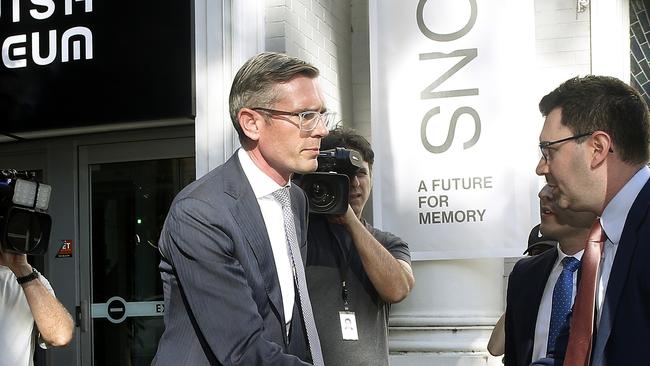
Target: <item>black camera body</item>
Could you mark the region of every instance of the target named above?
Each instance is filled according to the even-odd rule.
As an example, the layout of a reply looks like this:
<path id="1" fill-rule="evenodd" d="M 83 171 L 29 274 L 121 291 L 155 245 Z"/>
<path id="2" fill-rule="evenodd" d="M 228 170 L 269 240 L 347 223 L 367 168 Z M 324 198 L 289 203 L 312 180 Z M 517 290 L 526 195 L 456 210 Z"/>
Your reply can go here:
<path id="1" fill-rule="evenodd" d="M 315 214 L 338 215 L 344 214 L 347 210 L 348 206 L 349 186 L 350 180 L 357 172 L 362 165 L 362 157 L 357 151 L 338 147 L 330 150 L 320 151 L 318 158 L 318 167 L 316 172 L 297 176 L 294 180 L 306 193 L 308 197 L 309 207 L 310 212 Z"/>
<path id="2" fill-rule="evenodd" d="M 52 223 L 51 217 L 47 213 L 51 191 L 51 186 L 37 182 L 33 173 L 27 171 L 5 170 L 0 170 L 0 250 L 4 252 L 33 255 L 42 255 L 46 253 L 49 243 L 50 232 Z"/>

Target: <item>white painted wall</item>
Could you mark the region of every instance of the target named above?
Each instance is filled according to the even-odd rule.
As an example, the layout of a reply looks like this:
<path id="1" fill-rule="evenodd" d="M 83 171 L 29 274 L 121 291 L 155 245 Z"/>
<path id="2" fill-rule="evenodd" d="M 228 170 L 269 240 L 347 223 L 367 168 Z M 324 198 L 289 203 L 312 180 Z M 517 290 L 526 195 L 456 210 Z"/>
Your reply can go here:
<path id="1" fill-rule="evenodd" d="M 352 90 L 353 104 L 352 108 L 354 117 L 351 126 L 370 141 L 371 137 L 370 77 L 369 34 L 368 0 L 351 0 L 351 25 L 352 33 L 351 37 L 352 51 Z"/>
<path id="2" fill-rule="evenodd" d="M 590 19 L 590 9 L 582 13 L 576 14 L 576 0 L 535 0 L 535 33 L 536 59 L 534 64 L 536 72 L 531 73 L 531 83 L 525 87 L 533 88 L 538 99 L 554 89 L 562 82 L 572 77 L 579 75 L 583 76 L 591 72 Z"/>
<path id="3" fill-rule="evenodd" d="M 265 47 L 267 51 L 283 52 L 303 59 L 319 68 L 321 73 L 320 82 L 328 103 L 328 108 L 339 113 L 338 118 L 348 125 L 353 120 L 351 74 L 351 51 L 350 0 L 266 0 L 265 25 L 266 32 Z"/>

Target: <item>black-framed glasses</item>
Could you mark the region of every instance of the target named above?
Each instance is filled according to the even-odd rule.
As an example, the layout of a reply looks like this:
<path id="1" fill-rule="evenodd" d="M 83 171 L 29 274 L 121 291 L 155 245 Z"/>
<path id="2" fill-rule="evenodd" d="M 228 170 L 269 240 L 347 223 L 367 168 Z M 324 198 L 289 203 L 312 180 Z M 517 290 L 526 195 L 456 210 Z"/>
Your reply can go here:
<path id="1" fill-rule="evenodd" d="M 322 113 L 318 111 L 291 112 L 259 107 L 252 108 L 252 110 L 263 112 L 269 115 L 274 116 L 280 115 L 281 116 L 297 116 L 299 119 L 299 126 L 301 131 L 309 132 L 315 129 L 319 122 L 322 122 L 328 130 L 333 125 L 336 114 L 335 112 L 327 111 Z M 289 122 L 294 123 L 288 119 L 281 119 Z"/>
<path id="2" fill-rule="evenodd" d="M 589 136 L 593 134 L 593 132 L 584 133 L 575 135 L 569 137 L 556 140 L 552 141 L 543 141 L 539 143 L 539 146 L 542 156 L 547 163 L 550 158 L 550 153 L 548 148 L 553 145 L 568 141 L 575 140 L 584 137 Z"/>

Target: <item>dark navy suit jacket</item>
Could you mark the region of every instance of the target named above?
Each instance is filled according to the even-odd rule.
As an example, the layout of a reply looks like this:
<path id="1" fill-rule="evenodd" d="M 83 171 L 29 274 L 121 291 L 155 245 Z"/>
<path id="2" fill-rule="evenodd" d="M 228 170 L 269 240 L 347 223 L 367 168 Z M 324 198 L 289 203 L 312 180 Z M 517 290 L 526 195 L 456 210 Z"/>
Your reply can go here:
<path id="1" fill-rule="evenodd" d="M 509 277 L 506 302 L 505 329 L 505 348 L 504 365 L 509 366 L 530 366 L 534 343 L 536 321 L 543 293 L 550 273 L 557 258 L 557 249 L 552 248 L 536 256 L 523 258 L 516 263 Z"/>
<path id="2" fill-rule="evenodd" d="M 628 214 L 614 260 L 605 294 L 600 321 L 596 330 L 592 347 L 591 366 L 650 365 L 650 361 L 645 353 L 650 342 L 650 181 L 648 181 L 637 196 Z M 556 357 L 555 363 L 543 363 L 543 365 L 561 365 L 564 355 L 561 351 Z"/>
<path id="3" fill-rule="evenodd" d="M 162 231 L 158 247 L 162 256 L 160 268 L 164 288 L 165 312 L 165 327 L 153 365 L 308 365 L 300 360 L 310 360 L 303 323 L 299 309 L 299 301 L 295 302 L 289 339 L 286 330 L 281 292 L 270 242 L 257 200 L 235 154 L 224 164 L 182 190 L 173 201 Z M 306 258 L 306 222 L 308 213 L 305 193 L 293 184 L 290 191 L 297 232 L 303 257 Z"/>
<path id="4" fill-rule="evenodd" d="M 650 365 L 650 360 L 646 354 L 650 343 L 650 181 L 648 181 L 638 195 L 628 214 L 614 260 L 605 295 L 600 322 L 598 326 L 592 351 L 591 366 L 643 365 Z"/>

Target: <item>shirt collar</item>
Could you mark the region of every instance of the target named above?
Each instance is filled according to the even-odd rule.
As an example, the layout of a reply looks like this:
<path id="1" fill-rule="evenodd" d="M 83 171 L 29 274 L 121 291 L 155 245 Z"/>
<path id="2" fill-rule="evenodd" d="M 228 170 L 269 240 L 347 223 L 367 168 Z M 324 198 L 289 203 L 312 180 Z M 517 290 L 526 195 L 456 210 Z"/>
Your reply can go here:
<path id="1" fill-rule="evenodd" d="M 269 195 L 283 187 L 278 184 L 261 170 L 252 160 L 247 152 L 240 148 L 237 153 L 243 170 L 248 180 L 255 195 L 258 199 Z M 291 181 L 290 180 L 285 187 L 291 187 Z"/>
<path id="2" fill-rule="evenodd" d="M 568 255 L 563 252 L 559 244 L 556 245 L 558 256 L 556 263 L 556 266 L 560 264 L 562 260 L 566 257 L 573 257 L 577 259 L 577 260 L 581 260 L 582 254 L 583 256 L 584 249 L 581 250 L 572 255 Z"/>
<path id="3" fill-rule="evenodd" d="M 606 206 L 601 217 L 601 225 L 607 237 L 614 245 L 618 245 L 630 209 L 639 193 L 650 177 L 650 170 L 647 166 L 643 166 L 623 187 Z"/>

